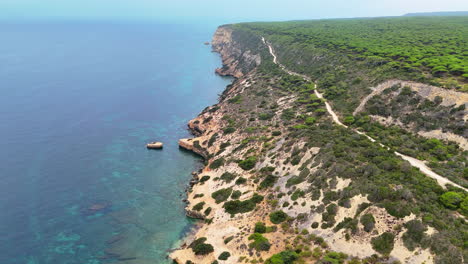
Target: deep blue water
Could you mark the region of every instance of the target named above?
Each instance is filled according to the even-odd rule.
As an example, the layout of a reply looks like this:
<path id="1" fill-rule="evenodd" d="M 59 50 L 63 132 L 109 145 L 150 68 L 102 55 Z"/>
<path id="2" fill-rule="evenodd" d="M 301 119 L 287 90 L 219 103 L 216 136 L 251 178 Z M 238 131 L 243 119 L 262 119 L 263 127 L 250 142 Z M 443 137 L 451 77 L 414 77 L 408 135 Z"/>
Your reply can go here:
<path id="1" fill-rule="evenodd" d="M 220 65 L 220 58 L 202 43 L 210 39 L 217 25 L 68 23 L 14 24 L 2 23 L 0 29 L 0 264 L 28 263 L 87 264 L 110 263 L 168 263 L 166 251 L 174 246 L 191 225 L 184 215 L 182 199 L 192 171 L 201 166 L 201 160 L 192 154 L 179 150 L 177 144 L 178 138 L 189 137 L 185 124 L 205 107 L 216 102 L 217 96 L 231 80 L 214 75 L 214 69 Z M 166 144 L 163 151 L 150 151 L 145 148 L 145 143 L 156 140 L 162 141 Z"/>

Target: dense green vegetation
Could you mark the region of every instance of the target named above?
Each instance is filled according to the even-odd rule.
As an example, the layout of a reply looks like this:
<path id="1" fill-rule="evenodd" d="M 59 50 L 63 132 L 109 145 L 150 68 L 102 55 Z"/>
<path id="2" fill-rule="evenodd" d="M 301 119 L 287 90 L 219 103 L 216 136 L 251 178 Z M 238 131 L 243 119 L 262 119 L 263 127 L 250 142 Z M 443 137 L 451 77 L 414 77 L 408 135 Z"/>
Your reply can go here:
<path id="1" fill-rule="evenodd" d="M 262 222 L 258 222 L 255 224 L 254 231 L 256 233 L 265 233 L 267 229 L 266 225 Z"/>
<path id="2" fill-rule="evenodd" d="M 242 201 L 238 200 L 234 200 L 226 202 L 223 206 L 223 207 L 227 213 L 234 215 L 240 213 L 244 213 L 249 212 L 255 209 L 256 205 L 262 201 L 264 197 L 255 193 L 252 198 Z"/>
<path id="3" fill-rule="evenodd" d="M 418 72 L 423 79 L 426 72 L 435 75 L 449 74 L 456 76 L 463 76 L 468 73 L 468 64 L 467 57 L 468 17 L 440 17 L 438 18 L 395 18 L 330 20 L 310 21 L 301 21 L 274 23 L 250 23 L 241 25 L 251 29 L 259 31 L 269 36 L 272 41 L 284 45 L 303 45 L 305 49 L 322 48 L 347 55 L 354 60 L 367 60 L 376 66 L 383 65 L 408 71 Z"/>
<path id="4" fill-rule="evenodd" d="M 393 250 L 394 244 L 394 238 L 395 238 L 394 234 L 393 234 L 389 232 L 386 232 L 377 237 L 373 238 L 371 242 L 374 249 L 375 250 L 380 253 L 384 255 L 389 255 L 392 250 Z"/>
<path id="5" fill-rule="evenodd" d="M 468 130 L 468 124 L 464 122 L 465 108 L 464 104 L 456 107 L 450 106 L 442 106 L 442 97 L 437 97 L 432 101 L 424 98 L 408 87 L 403 87 L 396 85 L 385 90 L 382 94 L 375 96 L 368 101 L 366 105 L 367 112 L 372 115 L 377 115 L 385 117 L 390 117 L 401 122 L 404 126 L 412 128 L 415 132 L 422 131 L 427 131 L 439 129 L 459 135 L 463 136 Z"/>
<path id="6" fill-rule="evenodd" d="M 275 211 L 270 214 L 270 221 L 275 224 L 278 224 L 284 222 L 288 217 L 288 215 L 282 211 Z"/>
<path id="7" fill-rule="evenodd" d="M 467 163 L 468 152 L 459 148 L 457 144 L 452 142 L 446 143 L 436 139 L 429 139 L 410 133 L 399 127 L 395 126 L 387 127 L 376 122 L 372 122 L 369 117 L 364 115 L 356 118 L 356 121 L 353 125 L 372 137 L 379 140 L 381 143 L 402 153 L 418 159 L 428 161 L 428 165 L 437 173 L 447 178 L 464 187 L 468 187 L 468 161 Z"/>
<path id="8" fill-rule="evenodd" d="M 196 211 L 201 211 L 203 208 L 205 204 L 205 202 L 199 202 L 201 203 L 197 203 L 192 209 Z"/>
<path id="9" fill-rule="evenodd" d="M 264 263 L 268 264 L 292 264 L 299 256 L 296 252 L 292 251 L 282 251 L 281 253 L 275 254 Z"/>
<path id="10" fill-rule="evenodd" d="M 218 258 L 220 260 L 227 260 L 231 255 L 229 252 L 225 251 L 221 253 Z"/>
<path id="11" fill-rule="evenodd" d="M 267 238 L 265 238 L 262 234 L 258 233 L 253 233 L 255 234 L 250 235 L 248 239 L 253 241 L 249 244 L 250 249 L 251 248 L 253 248 L 257 250 L 258 251 L 267 251 L 270 249 L 271 245 Z"/>
<path id="12" fill-rule="evenodd" d="M 217 159 L 213 161 L 210 165 L 211 170 L 212 169 L 216 169 L 224 165 L 224 161 L 225 162 L 223 158 L 219 158 L 221 159 Z"/>
<path id="13" fill-rule="evenodd" d="M 364 214 L 360 219 L 361 224 L 364 226 L 364 230 L 367 232 L 371 232 L 375 225 L 375 220 L 372 214 Z"/>
<path id="14" fill-rule="evenodd" d="M 225 201 L 231 196 L 232 190 L 233 192 L 232 188 L 224 188 L 216 191 L 211 194 L 212 198 L 216 200 L 215 201 L 216 203 L 220 203 Z"/>
<path id="15" fill-rule="evenodd" d="M 247 158 L 246 159 L 239 162 L 239 166 L 243 169 L 245 170 L 249 170 L 253 169 L 257 161 L 257 157 L 253 156 Z"/>
<path id="16" fill-rule="evenodd" d="M 236 24 L 232 26 L 243 36 L 242 41 L 258 52 L 259 42 L 252 36 L 263 36 L 273 45 L 281 63 L 291 70 L 308 75 L 318 82 L 318 86 L 325 94 L 326 98 L 333 101 L 336 108 L 344 113 L 351 113 L 363 96 L 369 92 L 369 88 L 385 80 L 396 78 L 397 79 L 413 80 L 467 92 L 468 88 L 468 17 L 415 17 L 360 19 L 346 19 Z M 267 63 L 261 63 L 271 74 L 275 74 L 280 70 Z"/>
<path id="17" fill-rule="evenodd" d="M 393 154 L 391 150 L 387 150 L 371 142 L 363 136 L 358 135 L 347 129 L 338 127 L 328 124 L 321 124 L 301 130 L 291 130 L 289 137 L 297 140 L 307 138 L 308 147 L 320 147 L 321 149 L 312 166 L 323 164 L 320 168 L 306 176 L 305 180 L 311 183 L 311 188 L 306 192 L 315 193 L 318 189 L 326 193 L 330 186 L 328 182 L 338 176 L 352 179 L 351 185 L 323 200 L 328 205 L 322 209 L 325 222 L 323 228 L 328 228 L 332 226 L 336 210 L 334 200 L 341 206 L 345 206 L 348 199 L 360 193 L 368 196 L 372 204 L 385 208 L 388 214 L 401 218 L 413 213 L 423 218 L 423 225 L 433 226 L 439 232 L 427 239 L 406 239 L 408 247 L 426 245 L 437 255 L 436 263 L 455 263 L 447 260 L 460 260 L 464 250 L 464 241 L 468 240 L 467 224 L 464 219 L 454 216 L 446 209 L 447 203 L 459 206 L 452 210 L 460 209 L 462 203 L 460 199 L 466 197 L 463 192 L 455 198 L 443 199 L 450 195 L 441 196 L 446 192 L 433 180 L 429 178 Z M 375 247 L 383 254 L 387 254 L 392 247 L 389 235 L 374 240 Z M 358 210 L 357 214 L 367 230 L 371 230 L 373 223 L 371 216 L 364 216 L 361 220 L 359 214 L 370 204 L 364 204 Z M 356 226 L 356 221 L 350 218 L 337 225 L 351 231 L 351 236 Z M 417 233 L 417 228 L 408 231 Z"/>
<path id="18" fill-rule="evenodd" d="M 205 243 L 207 239 L 206 237 L 201 237 L 192 242 L 189 247 L 192 248 L 192 249 L 196 256 L 197 255 L 206 255 L 213 252 L 214 250 L 213 246 L 210 244 Z"/>
<path id="19" fill-rule="evenodd" d="M 418 246 L 420 245 L 424 248 L 428 247 L 428 243 L 429 241 L 426 234 L 427 228 L 421 221 L 417 220 L 412 220 L 403 225 L 407 228 L 407 232 L 404 233 L 403 238 L 404 244 L 408 249 L 413 250 Z"/>

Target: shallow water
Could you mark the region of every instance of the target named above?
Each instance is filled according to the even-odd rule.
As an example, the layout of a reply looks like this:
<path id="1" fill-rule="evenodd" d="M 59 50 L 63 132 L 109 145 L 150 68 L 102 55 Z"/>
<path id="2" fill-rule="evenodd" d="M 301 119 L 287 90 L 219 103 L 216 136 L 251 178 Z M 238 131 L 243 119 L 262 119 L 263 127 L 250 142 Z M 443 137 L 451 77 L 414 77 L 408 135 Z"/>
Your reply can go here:
<path id="1" fill-rule="evenodd" d="M 205 107 L 216 102 L 217 96 L 231 80 L 214 75 L 214 68 L 220 66 L 220 58 L 202 43 L 210 39 L 216 25 L 204 25 L 64 23 L 21 24 L 3 23 L 0 27 L 2 38 L 0 49 L 0 263 L 67 263 L 92 264 L 116 262 L 119 258 L 128 260 L 117 263 L 166 263 L 167 252 L 190 226 L 189 220 L 184 217 L 182 198 L 191 172 L 201 166 L 200 158 L 178 149 L 177 139 L 189 136 L 185 124 Z M 146 150 L 145 143 L 155 140 L 166 143 L 162 151 Z"/>

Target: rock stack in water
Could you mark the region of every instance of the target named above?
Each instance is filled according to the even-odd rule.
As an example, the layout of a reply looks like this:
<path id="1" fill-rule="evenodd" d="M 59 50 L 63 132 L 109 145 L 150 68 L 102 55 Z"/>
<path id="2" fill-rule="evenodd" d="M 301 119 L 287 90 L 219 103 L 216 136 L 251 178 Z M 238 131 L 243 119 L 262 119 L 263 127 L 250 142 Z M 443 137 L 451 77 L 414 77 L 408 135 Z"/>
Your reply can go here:
<path id="1" fill-rule="evenodd" d="M 163 147 L 163 143 L 159 142 L 150 142 L 152 143 L 148 143 L 147 146 L 148 149 L 162 149 Z"/>

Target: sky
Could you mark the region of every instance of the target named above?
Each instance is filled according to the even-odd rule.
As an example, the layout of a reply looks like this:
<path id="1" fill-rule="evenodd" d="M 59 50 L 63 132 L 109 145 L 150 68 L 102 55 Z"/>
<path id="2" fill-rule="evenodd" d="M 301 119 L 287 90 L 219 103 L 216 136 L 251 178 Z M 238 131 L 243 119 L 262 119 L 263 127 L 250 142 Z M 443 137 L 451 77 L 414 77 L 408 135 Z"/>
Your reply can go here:
<path id="1" fill-rule="evenodd" d="M 260 21 L 306 19 L 359 17 L 396 16 L 412 12 L 455 11 L 468 11 L 468 0 L 329 0 L 191 0 L 0 0 L 0 19 L 20 19 L 33 20 L 37 19 L 46 20 L 50 19 L 85 20 L 153 20 L 157 21 L 166 20 L 193 20 L 197 21 L 212 20 L 231 22 L 248 21 Z"/>

